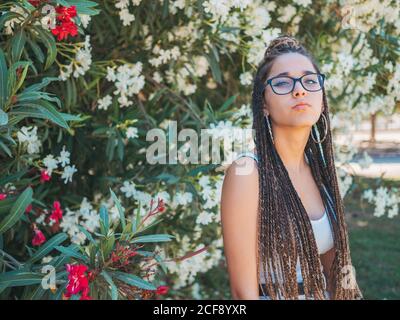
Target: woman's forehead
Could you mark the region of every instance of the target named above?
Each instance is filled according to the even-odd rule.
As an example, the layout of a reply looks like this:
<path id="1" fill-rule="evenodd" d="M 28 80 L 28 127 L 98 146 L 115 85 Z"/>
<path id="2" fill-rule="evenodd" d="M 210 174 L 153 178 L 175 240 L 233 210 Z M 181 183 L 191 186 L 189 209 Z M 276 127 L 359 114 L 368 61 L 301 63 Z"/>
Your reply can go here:
<path id="1" fill-rule="evenodd" d="M 308 58 L 301 54 L 297 53 L 286 53 L 279 56 L 274 60 L 273 65 L 270 71 L 270 77 L 278 75 L 282 73 L 289 73 L 286 75 L 293 76 L 299 76 L 305 74 L 307 71 L 316 72 L 314 67 L 309 58 Z"/>

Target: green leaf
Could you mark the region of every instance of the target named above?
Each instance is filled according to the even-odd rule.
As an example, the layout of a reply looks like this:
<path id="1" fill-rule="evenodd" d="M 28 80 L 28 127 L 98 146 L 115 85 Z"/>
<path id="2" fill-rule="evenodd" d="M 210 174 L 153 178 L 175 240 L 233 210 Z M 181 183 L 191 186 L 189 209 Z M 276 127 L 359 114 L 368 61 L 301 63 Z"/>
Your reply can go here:
<path id="1" fill-rule="evenodd" d="M 8 117 L 7 113 L 5 113 L 1 108 L 0 110 L 0 126 L 4 126 L 8 124 Z"/>
<path id="2" fill-rule="evenodd" d="M 4 53 L 0 48 L 0 109 L 4 109 L 5 102 L 6 102 L 8 98 L 7 91 L 8 71 L 7 64 Z"/>
<path id="3" fill-rule="evenodd" d="M 171 241 L 172 238 L 174 238 L 176 237 L 171 235 L 165 234 L 156 234 L 152 235 L 148 235 L 136 237 L 130 242 L 133 243 L 138 243 L 157 242 L 162 242 Z"/>
<path id="4" fill-rule="evenodd" d="M 107 209 L 103 204 L 100 208 L 100 218 L 105 230 L 104 230 L 103 234 L 107 235 L 108 234 L 109 226 L 109 218 L 108 214 Z"/>
<path id="5" fill-rule="evenodd" d="M 12 206 L 15 202 L 17 198 L 17 197 L 8 196 L 7 198 L 1 201 L 0 202 L 0 214 L 4 214 L 9 212 Z"/>
<path id="6" fill-rule="evenodd" d="M 113 192 L 110 187 L 110 191 L 112 198 L 116 205 L 119 213 L 121 225 L 122 225 L 122 229 L 125 229 L 126 223 L 124 212 L 124 208 L 122 207 L 120 202 L 114 192 Z"/>
<path id="7" fill-rule="evenodd" d="M 19 60 L 20 58 L 26 42 L 26 37 L 24 29 L 20 29 L 15 35 L 12 39 L 11 44 L 11 53 L 12 61 L 15 62 Z"/>
<path id="8" fill-rule="evenodd" d="M 41 283 L 41 282 L 43 278 L 43 274 L 30 272 L 26 272 L 19 270 L 15 271 L 6 272 L 1 274 L 0 275 L 0 283 L 6 285 L 6 287 L 27 286 Z"/>
<path id="9" fill-rule="evenodd" d="M 13 174 L 0 178 L 0 185 L 3 185 L 10 182 L 16 181 L 22 178 L 22 177 L 29 171 L 25 169 L 23 170 L 22 170 Z"/>
<path id="10" fill-rule="evenodd" d="M 31 62 L 23 61 L 19 61 L 15 63 L 14 63 L 10 69 L 9 75 L 8 92 L 8 96 L 15 94 L 22 85 L 25 80 L 29 66 L 32 66 Z M 22 68 L 22 71 L 18 79 L 18 81 L 16 84 L 17 78 L 17 77 L 16 73 L 18 68 Z"/>
<path id="11" fill-rule="evenodd" d="M 111 299 L 114 300 L 118 300 L 118 292 L 117 288 L 114 283 L 110 275 L 104 270 L 101 273 L 101 274 L 106 281 L 107 281 L 111 288 Z"/>
<path id="12" fill-rule="evenodd" d="M 0 142 L 0 146 L 3 151 L 11 158 L 12 158 L 12 154 L 10 149 L 1 141 Z"/>
<path id="13" fill-rule="evenodd" d="M 97 248 L 97 244 L 96 242 L 92 236 L 89 231 L 86 230 L 83 226 L 79 225 L 78 224 L 78 228 L 81 229 L 79 230 L 85 234 L 86 238 L 88 238 L 90 242 L 94 244 Z"/>
<path id="14" fill-rule="evenodd" d="M 121 272 L 115 271 L 117 272 L 110 272 L 110 273 L 112 277 L 122 281 L 130 285 L 135 286 L 142 289 L 149 290 L 155 290 L 157 289 L 154 285 L 149 282 L 144 280 L 137 276 Z"/>
<path id="15" fill-rule="evenodd" d="M 237 98 L 238 94 L 237 94 L 233 96 L 232 96 L 227 100 L 226 100 L 222 106 L 219 111 L 222 112 L 226 110 L 235 100 Z"/>
<path id="16" fill-rule="evenodd" d="M 69 125 L 67 123 L 63 118 L 59 112 L 54 108 L 52 104 L 47 101 L 42 100 L 41 99 L 40 104 L 43 108 L 42 109 L 43 113 L 47 115 L 49 120 L 66 129 L 70 129 Z"/>
<path id="17" fill-rule="evenodd" d="M 23 93 L 29 92 L 33 92 L 38 91 L 45 87 L 50 83 L 53 81 L 58 81 L 60 80 L 56 77 L 46 77 L 42 79 L 40 83 L 37 83 L 30 86 L 24 89 Z"/>
<path id="18" fill-rule="evenodd" d="M 221 72 L 220 68 L 218 60 L 219 60 L 218 54 L 213 45 L 211 48 L 212 49 L 210 54 L 207 54 L 206 57 L 210 65 L 213 77 L 217 83 L 218 82 L 220 85 L 222 82 Z"/>
<path id="19" fill-rule="evenodd" d="M 65 233 L 59 233 L 50 239 L 38 249 L 34 255 L 30 258 L 28 262 L 31 263 L 37 261 L 42 258 L 54 249 L 54 247 L 60 244 L 68 238 L 68 235 Z"/>
<path id="20" fill-rule="evenodd" d="M 88 263 L 89 259 L 88 257 L 76 251 L 75 250 L 76 247 L 72 247 L 55 246 L 55 249 L 59 251 L 65 255 L 71 257 L 78 259 L 85 262 L 86 263 Z"/>
<path id="21" fill-rule="evenodd" d="M 18 198 L 14 205 L 12 206 L 10 214 L 4 218 L 0 224 L 0 234 L 4 233 L 6 231 L 10 228 L 16 223 L 17 223 L 23 214 L 24 214 L 25 210 L 32 201 L 32 199 L 33 191 L 31 187 L 29 187 L 25 189 L 25 190 Z"/>
<path id="22" fill-rule="evenodd" d="M 33 27 L 33 28 L 39 35 L 40 39 L 46 47 L 47 49 L 47 57 L 44 69 L 46 70 L 47 69 L 52 65 L 55 60 L 57 55 L 57 51 L 56 44 L 54 37 L 47 31 L 40 27 Z"/>
<path id="23" fill-rule="evenodd" d="M 33 41 L 29 38 L 27 38 L 27 41 L 30 46 L 32 50 L 39 62 L 44 63 L 44 58 L 45 60 L 44 54 L 41 48 Z"/>
<path id="24" fill-rule="evenodd" d="M 9 115 L 14 115 L 27 117 L 47 119 L 52 122 L 66 129 L 70 128 L 66 121 L 61 113 L 56 110 L 48 101 L 42 100 L 38 100 L 36 103 L 25 102 L 18 104 L 18 107 L 13 108 L 13 110 L 9 112 Z"/>

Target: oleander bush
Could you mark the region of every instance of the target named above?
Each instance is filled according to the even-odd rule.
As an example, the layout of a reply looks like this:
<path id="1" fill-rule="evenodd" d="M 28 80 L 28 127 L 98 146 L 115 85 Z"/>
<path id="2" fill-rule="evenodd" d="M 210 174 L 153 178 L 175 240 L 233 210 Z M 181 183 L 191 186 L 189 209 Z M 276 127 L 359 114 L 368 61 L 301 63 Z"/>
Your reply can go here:
<path id="1" fill-rule="evenodd" d="M 231 130 L 252 128 L 250 100 L 253 74 L 269 42 L 280 34 L 294 35 L 313 53 L 327 77 L 326 84 L 331 113 L 332 133 L 347 134 L 349 127 L 374 114 L 392 114 L 399 111 L 400 91 L 400 7 L 398 1 L 273 1 L 115 0 L 92 1 L 76 0 L 2 1 L 0 8 L 0 297 L 4 299 L 68 299 L 229 298 L 219 214 L 220 194 L 225 170 L 236 153 L 226 149 L 221 160 L 213 163 L 207 156 L 203 161 L 186 163 L 182 160 L 188 149 L 186 137 L 175 132 L 183 129 L 208 130 L 214 138 L 239 138 Z M 399 189 L 366 189 L 363 197 L 376 206 L 376 215 L 397 216 L 399 209 Z M 341 194 L 350 195 L 355 183 L 352 176 L 344 168 L 357 152 L 349 135 L 348 146 L 335 147 Z M 149 161 L 148 152 L 154 141 L 150 133 L 166 133 L 168 156 L 167 162 Z M 371 164 L 371 158 L 365 152 L 362 165 Z"/>

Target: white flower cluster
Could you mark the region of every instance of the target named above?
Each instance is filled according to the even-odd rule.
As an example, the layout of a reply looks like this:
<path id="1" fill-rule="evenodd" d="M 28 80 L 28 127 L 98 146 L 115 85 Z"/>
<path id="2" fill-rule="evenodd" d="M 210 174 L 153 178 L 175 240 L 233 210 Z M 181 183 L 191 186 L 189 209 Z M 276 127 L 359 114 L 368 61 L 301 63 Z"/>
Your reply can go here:
<path id="1" fill-rule="evenodd" d="M 173 199 L 171 203 L 171 208 L 175 209 L 179 206 L 177 205 L 186 206 L 191 203 L 192 203 L 193 199 L 193 194 L 189 192 L 180 192 L 180 191 L 175 193 Z"/>
<path id="2" fill-rule="evenodd" d="M 5 34 L 10 35 L 14 33 L 14 28 L 16 24 L 20 24 L 21 23 L 27 18 L 29 14 L 23 9 L 19 6 L 11 6 L 10 11 L 18 14 L 19 15 L 15 18 L 7 20 L 4 24 L 4 30 Z M 8 12 L 4 11 L 3 13 L 4 15 Z"/>
<path id="3" fill-rule="evenodd" d="M 97 232 L 100 227 L 100 218 L 99 211 L 94 209 L 93 204 L 89 202 L 85 196 L 80 205 L 79 209 L 74 211 L 67 207 L 61 221 L 60 226 L 64 232 L 68 233 L 72 242 L 80 245 L 84 244 L 86 237 L 84 233 L 79 230 L 79 225 L 83 226 L 88 231 L 92 233 Z M 96 194 L 94 201 L 96 203 L 100 203 L 106 207 L 108 211 L 110 220 L 110 224 L 116 223 L 119 219 L 119 213 L 111 196 L 107 198 L 103 198 L 102 194 Z"/>
<path id="4" fill-rule="evenodd" d="M 138 62 L 134 64 L 126 64 L 122 65 L 117 68 L 113 67 L 107 67 L 107 74 L 106 79 L 111 82 L 114 82 L 116 89 L 113 93 L 118 96 L 118 101 L 121 107 L 125 107 L 129 106 L 134 103 L 128 99 L 134 95 L 134 94 L 138 94 L 145 84 L 145 80 L 144 75 L 141 74 L 143 66 L 141 62 Z M 110 96 L 105 96 L 104 98 L 99 100 L 99 105 L 98 107 L 106 110 L 111 103 L 112 100 Z"/>
<path id="5" fill-rule="evenodd" d="M 209 0 L 202 3 L 205 12 L 210 14 L 213 20 L 218 20 L 225 21 L 227 18 L 232 8 L 239 8 L 241 11 L 251 4 L 251 0 Z"/>
<path id="6" fill-rule="evenodd" d="M 373 189 L 365 190 L 363 193 L 362 198 L 365 198 L 370 203 L 375 205 L 374 212 L 374 216 L 379 217 L 383 216 L 388 208 L 387 214 L 388 218 L 392 218 L 398 215 L 399 213 L 400 196 L 398 188 L 393 188 L 389 189 L 385 187 L 381 186 L 376 190 L 375 195 Z"/>
<path id="7" fill-rule="evenodd" d="M 163 64 L 165 64 L 172 60 L 173 61 L 178 60 L 176 59 L 180 58 L 181 54 L 180 50 L 178 46 L 175 46 L 171 49 L 163 50 L 159 45 L 155 45 L 152 51 L 152 53 L 158 55 L 154 58 L 149 59 L 149 62 L 152 66 L 157 67 Z"/>
<path id="8" fill-rule="evenodd" d="M 134 14 L 130 13 L 129 10 L 129 5 L 130 1 L 134 6 L 139 6 L 141 2 L 141 0 L 130 0 L 132 1 L 126 0 L 117 0 L 115 4 L 115 8 L 119 9 L 119 17 L 123 24 L 123 26 L 129 26 L 135 19 L 135 18 Z"/>
<path id="9" fill-rule="evenodd" d="M 154 196 L 146 192 L 137 189 L 137 185 L 132 181 L 124 181 L 122 187 L 121 185 L 120 190 L 126 198 L 131 198 L 140 203 L 140 208 L 142 215 L 145 214 L 150 207 L 151 200 L 153 199 L 153 210 L 158 203 L 158 198 L 163 200 L 165 205 L 170 204 L 170 197 L 169 193 L 165 191 L 161 191 L 157 192 Z"/>
<path id="10" fill-rule="evenodd" d="M 86 34 L 85 41 L 83 47 L 79 48 L 76 53 L 74 59 L 67 65 L 61 66 L 60 72 L 59 79 L 65 81 L 73 74 L 74 77 L 77 78 L 80 76 L 82 76 L 89 70 L 92 63 L 91 47 L 90 40 L 90 36 Z"/>
<path id="11" fill-rule="evenodd" d="M 27 127 L 23 126 L 17 134 L 18 139 L 20 143 L 26 146 L 28 154 L 34 154 L 39 153 L 41 144 L 41 142 L 38 138 L 37 133 L 37 127 L 35 126 L 31 126 Z"/>
<path id="12" fill-rule="evenodd" d="M 173 286 L 175 290 L 191 284 L 195 281 L 195 278 L 198 273 L 205 273 L 213 267 L 217 265 L 223 257 L 222 254 L 222 239 L 220 238 L 211 243 L 208 249 L 187 259 L 178 262 L 172 261 L 165 262 L 165 264 L 169 272 L 177 274 Z M 181 246 L 176 255 L 179 257 L 183 256 L 190 252 L 202 249 L 206 245 L 199 243 L 193 249 L 193 244 L 190 243 L 191 239 L 185 234 L 182 238 L 178 235 L 176 235 L 177 241 Z"/>
<path id="13" fill-rule="evenodd" d="M 252 72 L 244 72 L 246 73 L 242 73 L 239 78 L 240 79 L 240 83 L 244 86 L 247 86 L 252 84 L 253 77 L 251 73 Z"/>
<path id="14" fill-rule="evenodd" d="M 52 174 L 53 170 L 57 169 L 59 165 L 64 168 L 63 171 L 61 178 L 65 180 L 64 181 L 65 185 L 68 181 L 72 183 L 72 177 L 75 172 L 77 172 L 75 165 L 70 166 L 70 152 L 65 150 L 65 146 L 64 144 L 63 148 L 58 157 L 54 157 L 54 155 L 50 154 L 49 154 L 43 159 L 43 163 L 46 168 L 46 171 L 49 176 L 53 175 Z"/>

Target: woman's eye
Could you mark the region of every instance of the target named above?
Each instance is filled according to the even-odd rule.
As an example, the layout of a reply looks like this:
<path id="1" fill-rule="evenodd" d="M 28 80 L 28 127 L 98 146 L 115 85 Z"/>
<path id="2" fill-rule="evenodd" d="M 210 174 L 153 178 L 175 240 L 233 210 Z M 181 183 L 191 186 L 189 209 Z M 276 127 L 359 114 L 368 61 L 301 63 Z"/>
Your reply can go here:
<path id="1" fill-rule="evenodd" d="M 282 82 L 279 82 L 273 85 L 278 86 L 288 85 L 289 83 L 284 81 L 280 81 Z"/>

